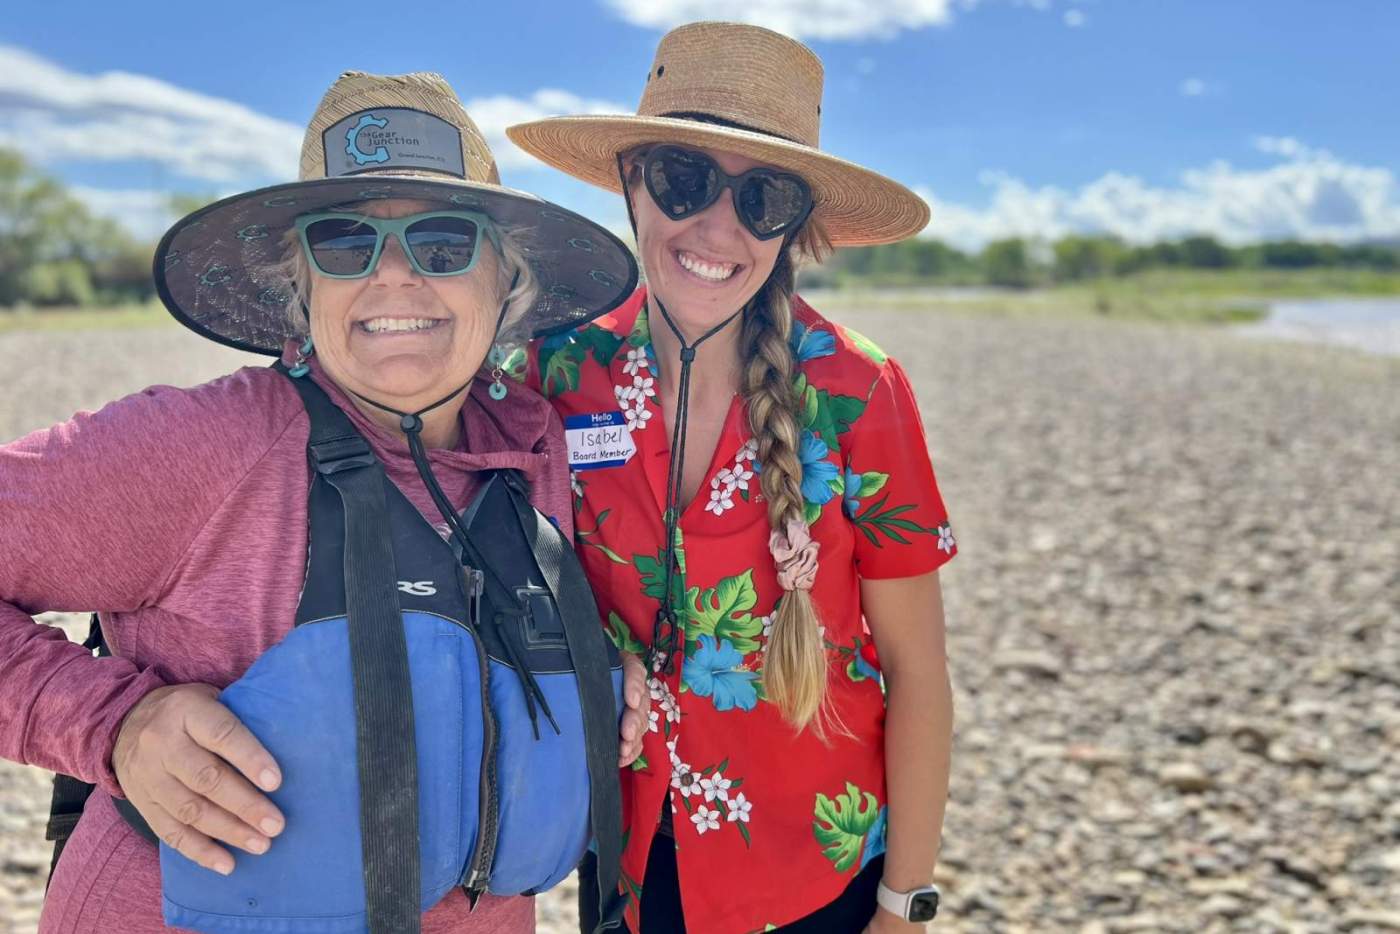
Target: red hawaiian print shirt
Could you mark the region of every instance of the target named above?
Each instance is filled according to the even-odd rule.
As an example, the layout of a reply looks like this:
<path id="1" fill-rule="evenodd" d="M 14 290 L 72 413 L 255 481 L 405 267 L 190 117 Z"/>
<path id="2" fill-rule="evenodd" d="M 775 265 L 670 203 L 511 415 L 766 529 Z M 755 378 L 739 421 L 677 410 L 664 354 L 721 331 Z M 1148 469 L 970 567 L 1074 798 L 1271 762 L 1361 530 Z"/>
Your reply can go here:
<path id="1" fill-rule="evenodd" d="M 743 399 L 735 395 L 703 486 L 680 519 L 684 649 L 673 674 L 650 678 L 650 724 L 641 758 L 624 774 L 624 877 L 631 930 L 640 930 L 637 908 L 648 855 L 664 806 L 672 807 L 682 902 L 690 931 L 745 933 L 792 922 L 835 899 L 867 861 L 884 852 L 886 820 L 883 742 L 884 700 L 873 646 L 862 616 L 858 578 L 902 578 L 931 572 L 953 556 L 956 547 L 931 466 L 917 404 L 903 370 L 868 339 L 829 322 L 795 299 L 792 344 L 798 365 L 795 388 L 804 403 L 801 434 L 802 490 L 821 565 L 812 594 L 822 621 L 831 664 L 829 696 L 853 737 L 832 736 L 827 746 L 809 730 L 797 735 L 764 696 L 760 674 L 773 609 L 781 594 L 768 546 L 770 530 Z M 663 519 L 670 441 L 657 395 L 656 364 L 642 289 L 623 308 L 579 330 L 535 343 L 528 372 L 565 419 L 574 479 L 577 547 L 612 636 L 620 647 L 644 656 L 664 588 Z"/>

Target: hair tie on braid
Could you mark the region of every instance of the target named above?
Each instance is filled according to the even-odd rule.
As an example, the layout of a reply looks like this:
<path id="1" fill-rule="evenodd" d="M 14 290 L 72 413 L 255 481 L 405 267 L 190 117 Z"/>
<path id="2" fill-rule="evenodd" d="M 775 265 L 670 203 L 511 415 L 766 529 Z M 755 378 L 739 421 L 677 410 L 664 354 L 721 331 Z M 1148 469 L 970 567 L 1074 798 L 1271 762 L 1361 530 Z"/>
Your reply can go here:
<path id="1" fill-rule="evenodd" d="M 814 584 L 818 568 L 818 552 L 820 544 L 811 538 L 809 526 L 806 521 L 789 519 L 786 524 L 786 534 L 775 530 L 770 535 L 769 547 L 777 568 L 778 581 L 783 590 L 790 592 L 795 590 L 810 591 Z"/>

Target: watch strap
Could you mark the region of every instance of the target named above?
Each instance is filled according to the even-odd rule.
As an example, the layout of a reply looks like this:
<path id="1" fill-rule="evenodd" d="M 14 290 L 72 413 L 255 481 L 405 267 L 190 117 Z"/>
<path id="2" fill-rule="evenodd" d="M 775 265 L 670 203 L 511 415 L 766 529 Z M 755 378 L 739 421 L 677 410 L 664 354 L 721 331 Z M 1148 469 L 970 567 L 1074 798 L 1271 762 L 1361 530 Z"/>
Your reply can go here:
<path id="1" fill-rule="evenodd" d="M 936 898 L 940 894 L 938 888 L 932 885 L 918 887 L 907 892 L 899 892 L 892 889 L 881 880 L 877 887 L 877 902 L 880 907 L 905 920 L 910 921 L 910 910 L 915 896 L 931 892 Z"/>

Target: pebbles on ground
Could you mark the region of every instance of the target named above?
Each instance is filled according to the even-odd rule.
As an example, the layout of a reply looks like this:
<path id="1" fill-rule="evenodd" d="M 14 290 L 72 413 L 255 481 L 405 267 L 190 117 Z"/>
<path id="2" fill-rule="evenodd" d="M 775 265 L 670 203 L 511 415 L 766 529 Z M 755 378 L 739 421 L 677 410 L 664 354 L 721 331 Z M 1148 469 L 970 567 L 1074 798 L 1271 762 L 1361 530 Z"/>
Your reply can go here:
<path id="1" fill-rule="evenodd" d="M 898 355 L 919 393 L 936 467 L 962 553 L 943 573 L 958 734 L 939 876 L 947 892 L 937 931 L 1127 931 L 1356 932 L 1400 930 L 1400 434 L 1400 361 L 1320 347 L 1247 342 L 1221 332 L 1157 326 L 890 311 L 834 314 Z M 0 441 L 154 382 L 189 384 L 249 359 L 175 330 L 0 335 L 0 371 L 6 374 Z M 40 771 L 0 763 L 0 914 L 20 931 L 33 930 L 47 867 L 42 831 L 48 789 Z M 571 895 L 539 898 L 540 931 L 573 931 Z"/>

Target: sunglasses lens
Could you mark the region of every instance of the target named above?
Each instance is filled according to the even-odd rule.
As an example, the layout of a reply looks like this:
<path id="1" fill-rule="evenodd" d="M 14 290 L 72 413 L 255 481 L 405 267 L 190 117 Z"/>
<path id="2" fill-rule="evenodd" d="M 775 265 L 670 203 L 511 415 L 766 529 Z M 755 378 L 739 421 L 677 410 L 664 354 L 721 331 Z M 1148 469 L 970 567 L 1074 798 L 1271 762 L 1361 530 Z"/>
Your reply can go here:
<path id="1" fill-rule="evenodd" d="M 431 216 L 410 225 L 406 232 L 407 245 L 420 268 L 434 275 L 450 275 L 463 272 L 471 266 L 478 245 L 479 227 L 474 221 L 464 218 L 445 216 Z"/>
<path id="2" fill-rule="evenodd" d="M 681 218 L 700 210 L 712 201 L 719 182 L 716 164 L 705 155 L 673 149 L 666 149 L 656 154 L 646 165 L 648 186 L 659 207 L 672 218 Z"/>
<path id="3" fill-rule="evenodd" d="M 761 173 L 750 176 L 740 188 L 738 202 L 740 216 L 758 237 L 767 238 L 781 234 L 804 216 L 810 203 L 810 193 L 805 183 L 798 176 L 776 173 Z"/>
<path id="4" fill-rule="evenodd" d="M 373 227 L 354 219 L 331 218 L 317 221 L 307 226 L 305 234 L 311 257 L 318 269 L 325 274 L 335 276 L 353 276 L 365 273 L 374 254 L 378 234 Z"/>

